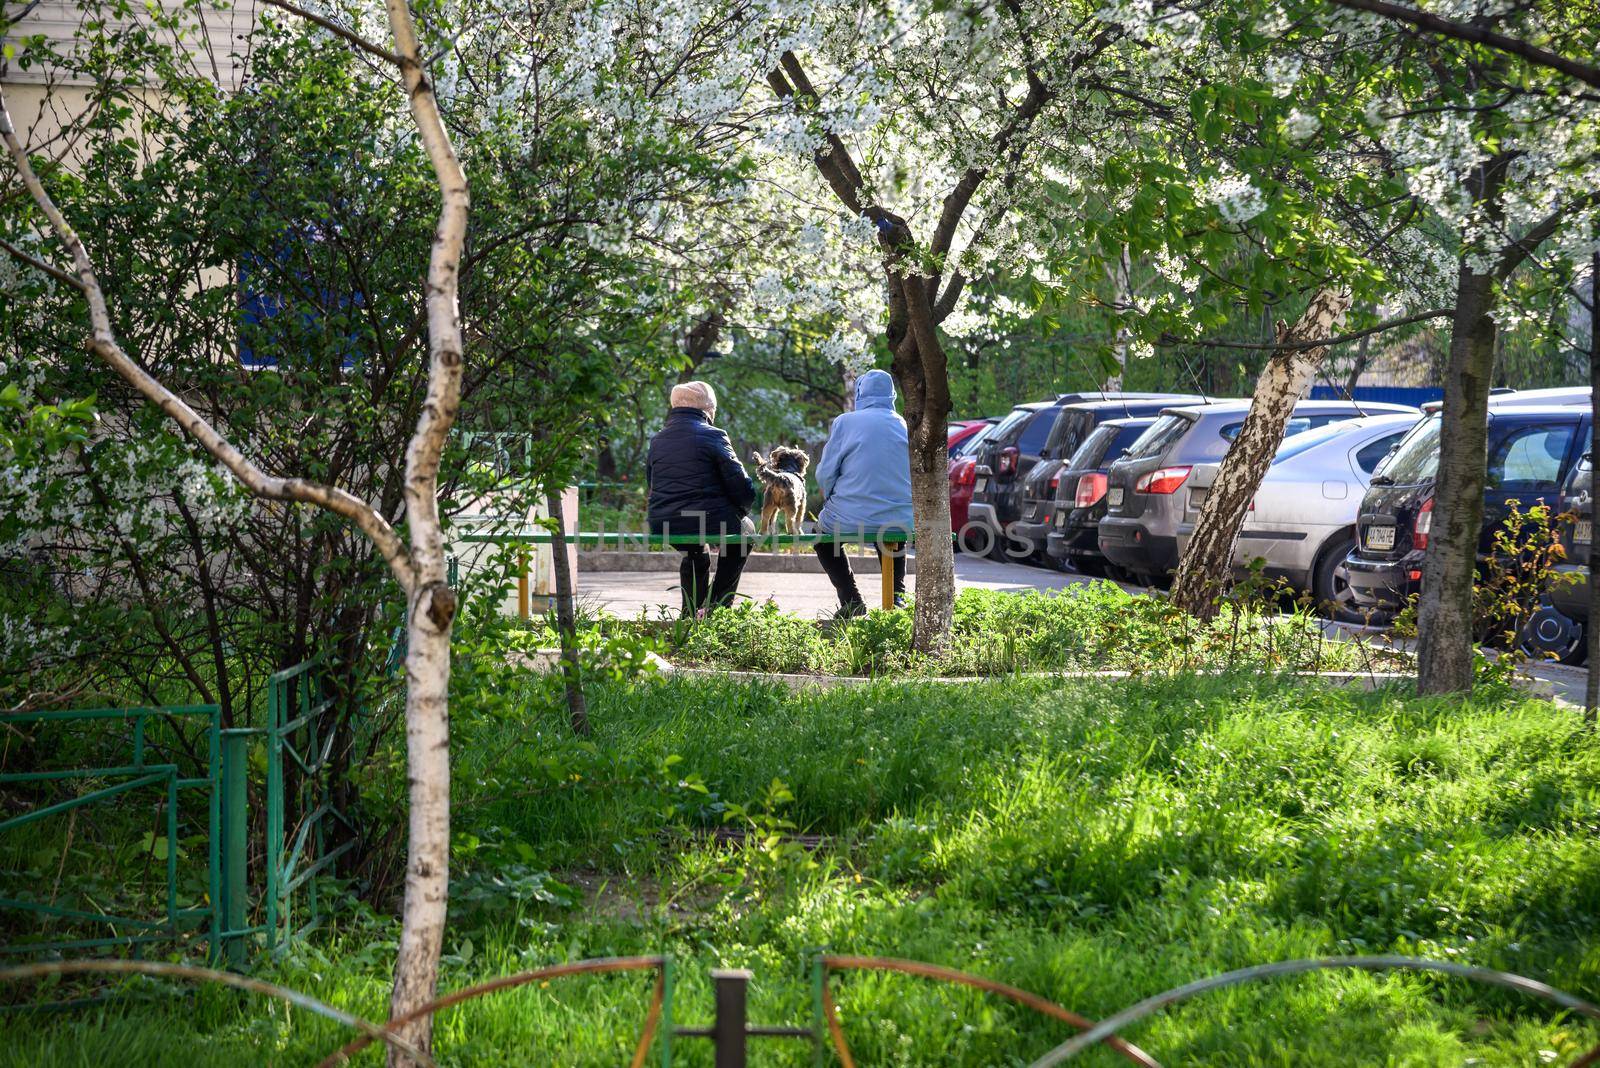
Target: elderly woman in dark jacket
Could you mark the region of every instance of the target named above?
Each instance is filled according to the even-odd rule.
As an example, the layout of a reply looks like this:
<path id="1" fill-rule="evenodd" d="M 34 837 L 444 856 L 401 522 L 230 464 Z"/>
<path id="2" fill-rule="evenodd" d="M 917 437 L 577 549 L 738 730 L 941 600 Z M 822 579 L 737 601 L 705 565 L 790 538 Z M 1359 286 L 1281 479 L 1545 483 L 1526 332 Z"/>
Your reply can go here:
<path id="1" fill-rule="evenodd" d="M 670 395 L 671 411 L 661 431 L 651 439 L 647 457 L 648 521 L 652 534 L 732 535 L 744 532 L 745 518 L 757 494 L 726 433 L 713 425 L 717 399 L 709 383 L 694 381 L 675 386 Z M 748 553 L 745 545 L 725 544 L 708 593 L 710 559 L 706 544 L 675 545 L 684 556 L 679 565 L 683 616 L 731 603 Z"/>

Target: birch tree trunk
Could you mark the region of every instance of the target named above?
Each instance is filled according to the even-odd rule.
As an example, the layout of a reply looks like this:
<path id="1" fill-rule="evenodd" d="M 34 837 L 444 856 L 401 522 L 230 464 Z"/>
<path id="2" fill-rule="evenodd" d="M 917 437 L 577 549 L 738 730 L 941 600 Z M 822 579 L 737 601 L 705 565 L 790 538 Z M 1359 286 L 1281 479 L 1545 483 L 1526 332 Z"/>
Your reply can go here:
<path id="1" fill-rule="evenodd" d="M 1132 338 L 1132 329 L 1126 325 L 1119 325 L 1113 339 L 1112 354 L 1116 364 L 1116 371 L 1105 378 L 1101 385 L 1102 390 L 1112 392 L 1122 390 Z M 1127 307 L 1132 300 L 1131 261 L 1128 247 L 1123 245 L 1119 260 L 1109 269 L 1113 300 L 1117 308 Z"/>
<path id="2" fill-rule="evenodd" d="M 408 864 L 401 932 L 390 1016 L 402 1016 L 434 999 L 448 898 L 449 800 L 448 698 L 451 632 L 458 604 L 446 580 L 447 562 L 437 502 L 438 469 L 445 443 L 458 412 L 464 351 L 457 298 L 457 281 L 469 205 L 467 182 L 442 122 L 405 0 L 385 0 L 396 49 L 392 53 L 330 20 L 269 0 L 336 33 L 374 56 L 398 66 L 411 111 L 441 191 L 441 208 L 424 283 L 429 356 L 427 390 L 405 457 L 404 495 L 410 545 L 371 504 L 335 486 L 268 474 L 193 409 L 136 363 L 121 347 L 87 249 L 38 178 L 17 135 L 0 89 L 0 137 L 25 189 L 74 263 L 70 272 L 24 254 L 23 262 L 81 290 L 88 303 L 90 330 L 85 346 L 170 418 L 257 497 L 316 505 L 350 520 L 375 543 L 407 597 L 406 718 L 409 808 Z M 424 1050 L 431 1040 L 431 1016 L 396 1026 L 397 1034 Z M 391 1044 L 390 1065 L 412 1063 Z"/>
<path id="3" fill-rule="evenodd" d="M 424 287 L 429 349 L 428 389 L 406 457 L 406 505 L 415 583 L 408 622 L 406 725 L 410 808 L 407 870 L 402 923 L 390 1009 L 391 1018 L 404 1016 L 434 998 L 447 911 L 450 810 L 448 695 L 451 633 L 456 610 L 456 596 L 447 583 L 447 563 L 437 503 L 437 475 L 443 449 L 459 408 L 464 348 L 457 296 L 460 261 L 466 233 L 470 199 L 466 177 L 450 141 L 426 72 L 407 0 L 385 0 L 411 112 L 440 190 L 441 204 Z M 432 1016 L 399 1026 L 400 1035 L 422 1050 L 431 1048 Z M 390 1066 L 409 1065 L 410 1059 L 390 1045 L 388 1059 Z"/>
<path id="4" fill-rule="evenodd" d="M 1228 585 L 1235 546 L 1244 517 L 1269 468 L 1294 407 L 1320 367 L 1327 348 L 1311 345 L 1336 334 L 1351 303 L 1349 293 L 1325 288 L 1315 294 L 1303 315 L 1290 328 L 1280 320 L 1277 325 L 1277 345 L 1258 379 L 1249 410 L 1240 433 L 1224 457 L 1183 556 L 1171 593 L 1172 602 L 1203 621 L 1212 618 Z"/>

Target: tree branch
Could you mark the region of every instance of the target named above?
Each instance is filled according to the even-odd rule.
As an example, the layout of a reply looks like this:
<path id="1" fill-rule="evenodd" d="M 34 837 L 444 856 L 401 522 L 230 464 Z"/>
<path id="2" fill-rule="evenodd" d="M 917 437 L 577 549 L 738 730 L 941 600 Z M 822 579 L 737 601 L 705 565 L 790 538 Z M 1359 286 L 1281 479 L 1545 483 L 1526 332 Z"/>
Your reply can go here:
<path id="1" fill-rule="evenodd" d="M 85 246 L 39 180 L 13 126 L 3 93 L 0 89 L 0 136 L 25 187 L 74 261 L 75 284 L 86 294 L 92 332 L 86 346 L 175 422 L 257 496 L 315 504 L 352 521 L 375 543 L 403 587 L 409 591 L 414 579 L 409 555 L 393 527 L 370 505 L 345 490 L 302 479 L 269 476 L 189 406 L 127 355 L 116 338 L 105 299 Z"/>
<path id="2" fill-rule="evenodd" d="M 56 280 L 82 290 L 83 286 L 81 280 L 75 276 L 52 265 L 47 262 L 24 251 L 3 238 L 0 238 L 0 249 L 19 261 L 47 275 Z"/>
<path id="3" fill-rule="evenodd" d="M 1560 72 L 1594 87 L 1600 87 L 1600 66 L 1580 62 L 1490 29 L 1459 22 L 1384 0 L 1331 0 L 1338 6 L 1365 11 L 1396 21 L 1404 22 L 1439 35 L 1471 43 L 1481 44 Z"/>
<path id="4" fill-rule="evenodd" d="M 338 22 L 310 11 L 286 0 L 264 0 L 268 5 L 276 7 L 316 25 L 339 37 L 363 51 L 398 67 L 402 61 L 398 54 L 368 40 Z"/>
<path id="5" fill-rule="evenodd" d="M 1430 311 L 1389 321 L 1361 330 L 1329 338 L 1299 343 L 1255 343 L 1182 339 L 1169 334 L 1159 339 L 1157 343 L 1164 346 L 1187 345 L 1210 348 L 1228 348 L 1252 350 L 1291 351 L 1303 350 L 1346 343 L 1405 326 L 1440 318 L 1450 318 L 1453 314 L 1453 309 L 1435 309 Z"/>

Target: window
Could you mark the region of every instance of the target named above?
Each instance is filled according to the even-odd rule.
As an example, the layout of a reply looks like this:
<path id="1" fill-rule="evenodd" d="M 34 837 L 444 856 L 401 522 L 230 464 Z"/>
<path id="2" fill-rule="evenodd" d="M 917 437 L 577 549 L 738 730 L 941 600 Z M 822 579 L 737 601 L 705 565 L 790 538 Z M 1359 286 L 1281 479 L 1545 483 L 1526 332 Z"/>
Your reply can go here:
<path id="1" fill-rule="evenodd" d="M 951 459 L 974 455 L 984 442 L 990 439 L 996 429 L 1001 424 L 995 423 L 990 423 L 955 446 L 949 453 Z"/>
<path id="2" fill-rule="evenodd" d="M 1116 428 L 1103 425 L 1088 436 L 1065 464 L 1065 470 L 1088 470 L 1099 466 L 1101 456 L 1106 450 L 1116 435 Z"/>
<path id="3" fill-rule="evenodd" d="M 1495 446 L 1491 454 L 1488 472 L 1488 486 L 1503 492 L 1554 492 L 1558 490 L 1564 461 L 1569 451 L 1576 427 L 1570 424 L 1561 426 L 1537 425 L 1516 428 Z"/>
<path id="4" fill-rule="evenodd" d="M 1036 413 L 1024 429 L 1016 444 L 1019 453 L 1026 454 L 1039 455 L 1058 419 L 1062 414 L 1062 410 L 1057 408 L 1048 408 Z"/>
<path id="5" fill-rule="evenodd" d="M 1142 459 L 1157 456 L 1163 453 L 1191 428 L 1192 420 L 1176 414 L 1163 414 L 1124 452 L 1123 459 Z"/>
<path id="6" fill-rule="evenodd" d="M 1006 440 L 1019 425 L 1035 413 L 1036 409 L 1018 408 L 1008 414 L 994 429 L 986 439 L 990 442 L 1000 442 Z"/>
<path id="7" fill-rule="evenodd" d="M 1432 480 L 1437 473 L 1439 440 L 1441 420 L 1436 414 L 1420 422 L 1403 437 L 1395 451 L 1374 473 L 1374 479 L 1383 478 L 1392 484 L 1415 485 Z"/>
<path id="8" fill-rule="evenodd" d="M 1064 410 L 1045 446 L 1045 451 L 1040 455 L 1047 455 L 1051 457 L 1066 457 L 1074 453 L 1084 441 L 1094 430 L 1097 424 L 1092 412 L 1069 409 Z"/>
<path id="9" fill-rule="evenodd" d="M 1347 429 L 1337 424 L 1331 424 L 1296 434 L 1287 433 L 1274 456 L 1272 463 L 1275 464 L 1303 453 L 1343 433 Z"/>
<path id="10" fill-rule="evenodd" d="M 1287 421 L 1284 432 L 1284 437 L 1288 438 L 1313 428 L 1314 424 L 1312 417 L 1294 416 Z M 1222 438 L 1230 442 L 1234 441 L 1242 431 L 1243 423 L 1242 419 L 1238 422 L 1226 424 L 1219 432 Z"/>
<path id="11" fill-rule="evenodd" d="M 1379 464 L 1405 435 L 1406 431 L 1397 431 L 1378 437 L 1358 450 L 1355 455 L 1355 464 L 1361 472 L 1371 475 Z"/>

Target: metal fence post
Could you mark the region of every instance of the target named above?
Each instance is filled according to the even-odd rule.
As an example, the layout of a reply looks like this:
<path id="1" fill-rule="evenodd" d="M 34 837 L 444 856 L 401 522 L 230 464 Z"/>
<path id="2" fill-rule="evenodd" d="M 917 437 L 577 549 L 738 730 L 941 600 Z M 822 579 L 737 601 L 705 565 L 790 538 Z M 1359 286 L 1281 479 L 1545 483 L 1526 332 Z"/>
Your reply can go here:
<path id="1" fill-rule="evenodd" d="M 714 1068 L 747 1068 L 747 988 L 753 973 L 746 969 L 714 969 L 711 974 L 714 985 L 714 999 L 715 1011 L 712 1034 L 715 1049 Z"/>
<path id="2" fill-rule="evenodd" d="M 813 1063 L 816 1068 L 822 1068 L 824 1061 L 824 1037 L 826 1033 L 825 1010 L 825 992 L 826 974 L 823 962 L 823 950 L 819 948 L 813 952 L 810 966 L 811 974 L 813 1049 Z"/>
<path id="3" fill-rule="evenodd" d="M 245 965 L 246 947 L 244 936 L 237 933 L 246 926 L 247 908 L 247 784 L 248 732 L 241 730 L 230 730 L 223 733 L 221 790 L 222 798 L 222 900 L 223 958 L 228 968 L 239 969 Z"/>
<path id="4" fill-rule="evenodd" d="M 674 960 L 670 955 L 665 955 L 662 963 L 663 993 L 662 1027 L 661 1032 L 661 1068 L 671 1068 L 673 1045 L 675 1034 L 673 1015 L 673 1005 L 675 978 Z"/>
<path id="5" fill-rule="evenodd" d="M 266 870 L 266 931 L 268 952 L 276 952 L 281 938 L 280 923 L 280 863 L 284 849 L 284 813 L 282 748 L 284 742 L 282 728 L 286 713 L 280 683 L 272 682 L 268 688 L 266 833 L 264 854 Z"/>

